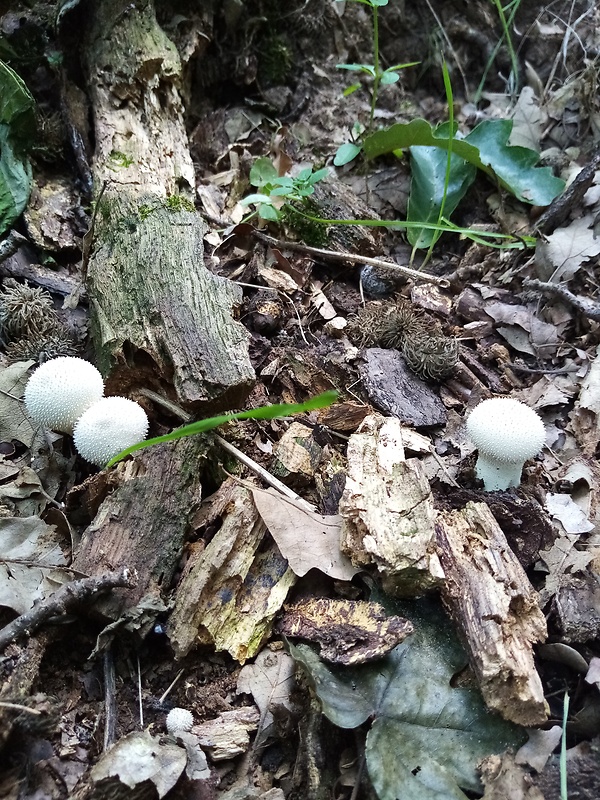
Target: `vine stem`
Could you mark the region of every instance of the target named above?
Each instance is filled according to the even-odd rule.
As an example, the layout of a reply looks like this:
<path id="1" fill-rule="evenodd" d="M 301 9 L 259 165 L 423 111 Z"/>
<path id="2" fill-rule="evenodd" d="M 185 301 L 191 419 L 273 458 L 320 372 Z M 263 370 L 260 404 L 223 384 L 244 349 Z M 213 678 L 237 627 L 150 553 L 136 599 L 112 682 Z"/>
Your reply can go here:
<path id="1" fill-rule="evenodd" d="M 372 6 L 373 16 L 373 29 L 374 51 L 374 62 L 375 74 L 372 93 L 369 123 L 368 129 L 370 134 L 372 131 L 379 84 L 381 75 L 380 68 L 378 26 L 378 6 Z"/>

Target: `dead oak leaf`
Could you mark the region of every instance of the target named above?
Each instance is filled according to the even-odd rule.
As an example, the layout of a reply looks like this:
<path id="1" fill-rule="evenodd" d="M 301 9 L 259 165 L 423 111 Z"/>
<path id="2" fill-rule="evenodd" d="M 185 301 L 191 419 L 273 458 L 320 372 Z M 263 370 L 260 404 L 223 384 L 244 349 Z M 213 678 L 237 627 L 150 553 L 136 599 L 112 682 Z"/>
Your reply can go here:
<path id="1" fill-rule="evenodd" d="M 585 261 L 600 254 L 600 237 L 596 237 L 593 227 L 594 221 L 594 215 L 587 215 L 572 222 L 567 226 L 558 228 L 543 241 L 539 241 L 536 250 L 536 260 L 546 274 L 541 276 L 554 282 L 570 280 Z"/>
<path id="2" fill-rule="evenodd" d="M 282 554 L 287 560 L 290 567 L 296 575 L 303 576 L 312 568 L 316 568 L 335 579 L 342 580 L 350 580 L 359 570 L 353 566 L 349 558 L 342 553 L 340 547 L 341 517 L 337 515 L 333 516 L 324 516 L 306 510 L 292 500 L 284 497 L 273 489 L 265 490 L 253 488 L 252 493 L 258 511 Z"/>

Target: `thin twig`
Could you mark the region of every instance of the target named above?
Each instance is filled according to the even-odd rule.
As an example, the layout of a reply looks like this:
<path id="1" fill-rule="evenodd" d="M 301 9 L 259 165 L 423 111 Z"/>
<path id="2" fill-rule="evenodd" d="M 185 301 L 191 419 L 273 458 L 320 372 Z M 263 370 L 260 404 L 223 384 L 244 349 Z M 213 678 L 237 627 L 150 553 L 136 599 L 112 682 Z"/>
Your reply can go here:
<path id="1" fill-rule="evenodd" d="M 159 699 L 159 703 L 162 704 L 165 700 L 173 688 L 184 673 L 184 668 L 182 668 L 177 674 L 175 678 L 167 688 L 163 694 Z"/>
<path id="2" fill-rule="evenodd" d="M 257 230 L 253 230 L 253 236 L 267 245 L 299 252 L 335 262 L 348 262 L 360 264 L 364 264 L 389 270 L 395 270 L 417 281 L 430 282 L 438 285 L 443 288 L 448 288 L 450 284 L 447 279 L 435 276 L 387 261 L 356 254 L 342 253 L 325 249 L 312 247 L 301 243 L 282 240 L 272 237 Z"/>
<path id="3" fill-rule="evenodd" d="M 105 699 L 105 722 L 103 747 L 104 751 L 108 750 L 116 740 L 117 705 L 116 694 L 116 682 L 114 658 L 112 650 L 110 646 L 103 654 L 104 687 Z"/>
<path id="4" fill-rule="evenodd" d="M 232 455 L 256 475 L 288 498 L 304 506 L 307 510 L 314 511 L 314 507 L 252 459 L 218 434 L 213 434 L 215 440 L 224 450 Z M 184 422 L 190 422 L 193 418 L 180 407 L 151 390 L 141 389 L 140 393 L 166 408 Z"/>
<path id="5" fill-rule="evenodd" d="M 95 595 L 119 587 L 134 587 L 137 581 L 137 571 L 125 568 L 118 572 L 110 572 L 94 577 L 80 579 L 66 584 L 0 630 L 0 651 L 13 641 L 23 635 L 29 636 L 52 617 L 64 615 L 70 608 L 90 599 Z"/>

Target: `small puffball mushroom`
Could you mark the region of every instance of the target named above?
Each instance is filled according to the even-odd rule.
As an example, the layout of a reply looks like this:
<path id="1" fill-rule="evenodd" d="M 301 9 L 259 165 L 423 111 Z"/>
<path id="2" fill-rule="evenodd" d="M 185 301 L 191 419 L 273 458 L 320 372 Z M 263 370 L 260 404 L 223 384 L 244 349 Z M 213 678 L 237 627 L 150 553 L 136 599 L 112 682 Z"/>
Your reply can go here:
<path id="1" fill-rule="evenodd" d="M 468 417 L 466 425 L 468 434 L 478 450 L 478 458 L 476 466 L 476 476 L 484 481 L 484 487 L 486 491 L 504 490 L 520 484 L 522 471 L 525 461 L 535 456 L 543 446 L 545 439 L 545 431 L 543 423 L 538 414 L 522 402 L 509 398 L 492 398 L 484 401 L 477 405 Z"/>
<path id="2" fill-rule="evenodd" d="M 90 407 L 103 397 L 104 389 L 103 379 L 99 371 L 90 363 L 81 358 L 66 356 L 49 360 L 36 369 L 29 379 L 25 389 L 24 398 L 27 412 L 35 422 L 45 428 L 72 434 L 77 419 Z"/>
<path id="3" fill-rule="evenodd" d="M 189 710 L 182 708 L 176 707 L 169 712 L 166 719 L 166 725 L 168 733 L 172 735 L 176 734 L 178 732 L 186 732 L 190 731 L 193 725 L 193 715 Z"/>
<path id="4" fill-rule="evenodd" d="M 123 397 L 114 396 L 101 399 L 85 411 L 76 423 L 73 436 L 76 449 L 83 458 L 97 466 L 104 467 L 108 461 L 124 449 L 140 442 L 146 438 L 149 423 L 146 413 L 138 403 Z"/>

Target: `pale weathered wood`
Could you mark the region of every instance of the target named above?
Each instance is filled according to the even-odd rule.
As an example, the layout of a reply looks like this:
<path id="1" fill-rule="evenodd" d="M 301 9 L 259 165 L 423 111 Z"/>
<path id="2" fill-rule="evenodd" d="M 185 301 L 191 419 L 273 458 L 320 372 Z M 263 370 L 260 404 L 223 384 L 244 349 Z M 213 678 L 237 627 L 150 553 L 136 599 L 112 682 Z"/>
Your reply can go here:
<path id="1" fill-rule="evenodd" d="M 181 94 L 181 65 L 176 48 L 157 24 L 152 2 L 132 4 L 124 0 L 105 0 L 91 5 L 85 55 L 89 94 L 93 105 L 96 145 L 93 168 L 96 193 L 108 182 L 98 206 L 87 285 L 98 367 L 109 377 L 108 393 L 127 393 L 139 386 L 166 391 L 173 385 L 177 402 L 193 412 L 209 405 L 223 407 L 240 406 L 253 385 L 254 377 L 247 350 L 248 337 L 244 327 L 232 317 L 242 298 L 238 286 L 211 274 L 203 264 L 203 223 L 189 202 L 183 205 L 177 196 L 194 197 L 195 179 L 184 122 Z"/>
<path id="2" fill-rule="evenodd" d="M 263 544 L 266 528 L 256 509 L 250 490 L 231 481 L 226 481 L 196 519 L 196 527 L 210 527 L 219 519 L 221 527 L 205 548 L 202 543 L 193 547 L 177 588 L 174 607 L 168 626 L 169 637 L 176 656 L 182 659 L 196 644 L 213 644 L 217 650 L 226 650 L 241 663 L 256 654 L 270 631 L 273 619 L 282 606 L 296 578 L 274 543 Z"/>
<path id="3" fill-rule="evenodd" d="M 402 425 L 398 419 L 371 415 L 364 420 L 357 433 L 350 437 L 347 453 L 348 465 L 346 485 L 338 511 L 343 517 L 341 543 L 342 551 L 347 554 L 356 566 L 375 564 L 380 571 L 386 591 L 399 596 L 414 596 L 439 585 L 444 578 L 435 549 L 434 510 L 430 487 L 419 459 L 406 459 L 402 439 Z"/>
<path id="4" fill-rule="evenodd" d="M 536 593 L 486 504 L 469 502 L 463 509 L 438 513 L 436 529 L 440 555 L 446 578 L 441 596 L 456 623 L 487 705 L 507 719 L 525 726 L 539 725 L 546 721 L 548 712 L 541 681 L 534 664 L 533 644 L 545 640 L 547 634 L 545 618 L 538 605 Z"/>

